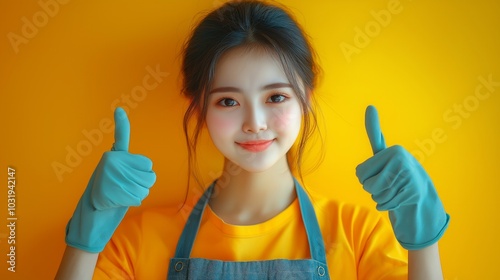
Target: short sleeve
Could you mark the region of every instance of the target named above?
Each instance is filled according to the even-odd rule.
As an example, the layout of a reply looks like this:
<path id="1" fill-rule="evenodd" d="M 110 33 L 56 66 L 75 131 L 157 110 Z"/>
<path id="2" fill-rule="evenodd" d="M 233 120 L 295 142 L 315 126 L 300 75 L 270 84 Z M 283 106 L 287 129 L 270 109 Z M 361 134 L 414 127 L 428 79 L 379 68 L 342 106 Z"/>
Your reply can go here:
<path id="1" fill-rule="evenodd" d="M 408 275 L 408 262 L 407 251 L 403 249 L 397 241 L 387 218 L 381 215 L 374 215 L 379 217 L 370 233 L 367 237 L 363 247 L 359 261 L 358 270 L 358 279 L 388 279 L 392 280 L 407 279 Z"/>
<path id="2" fill-rule="evenodd" d="M 125 217 L 116 230 L 111 239 L 103 250 L 99 255 L 94 274 L 93 279 L 117 279 L 124 280 L 135 279 L 134 266 L 138 257 L 139 251 L 141 247 L 141 214 L 133 214 L 133 215 Z"/>

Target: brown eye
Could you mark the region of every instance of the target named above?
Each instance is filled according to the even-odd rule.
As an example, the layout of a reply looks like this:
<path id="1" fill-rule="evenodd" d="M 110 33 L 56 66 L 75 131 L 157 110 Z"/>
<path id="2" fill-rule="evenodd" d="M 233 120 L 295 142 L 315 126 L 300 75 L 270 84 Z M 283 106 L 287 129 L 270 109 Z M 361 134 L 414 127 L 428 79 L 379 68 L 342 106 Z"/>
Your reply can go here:
<path id="1" fill-rule="evenodd" d="M 236 104 L 238 103 L 234 100 L 229 98 L 223 98 L 225 99 L 221 99 L 217 104 L 224 107 L 230 107 L 238 105 Z"/>
<path id="2" fill-rule="evenodd" d="M 287 97 L 281 94 L 274 94 L 276 95 L 272 95 L 268 100 L 268 103 L 270 99 L 270 102 L 275 103 L 280 103 L 284 102 L 287 98 Z"/>

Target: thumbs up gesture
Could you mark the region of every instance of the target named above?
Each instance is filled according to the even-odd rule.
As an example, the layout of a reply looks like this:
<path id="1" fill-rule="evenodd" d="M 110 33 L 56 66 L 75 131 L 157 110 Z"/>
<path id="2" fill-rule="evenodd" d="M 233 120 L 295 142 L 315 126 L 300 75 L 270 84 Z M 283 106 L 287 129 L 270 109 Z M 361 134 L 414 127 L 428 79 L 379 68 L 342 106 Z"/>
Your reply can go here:
<path id="1" fill-rule="evenodd" d="M 402 147 L 398 145 L 387 148 L 380 127 L 377 110 L 372 106 L 368 106 L 365 115 L 365 126 L 374 155 L 356 167 L 356 175 L 365 190 L 371 194 L 372 198 L 377 204 L 376 208 L 380 211 L 389 211 L 389 216 L 396 238 L 403 247 L 408 250 L 418 250 L 431 245 L 439 240 L 448 226 L 450 217 L 445 211 L 430 178 L 418 161 Z"/>
<path id="2" fill-rule="evenodd" d="M 138 206 L 149 193 L 149 188 L 156 182 L 156 175 L 152 170 L 152 161 L 143 155 L 132 154 L 128 152 L 130 135 L 130 125 L 125 111 L 118 107 L 114 111 L 115 127 L 115 140 L 112 151 L 105 152 L 92 175 L 86 188 L 78 203 L 73 215 L 66 227 L 66 243 L 70 246 L 92 253 L 97 253 L 102 251 L 128 210 L 129 206 Z"/>

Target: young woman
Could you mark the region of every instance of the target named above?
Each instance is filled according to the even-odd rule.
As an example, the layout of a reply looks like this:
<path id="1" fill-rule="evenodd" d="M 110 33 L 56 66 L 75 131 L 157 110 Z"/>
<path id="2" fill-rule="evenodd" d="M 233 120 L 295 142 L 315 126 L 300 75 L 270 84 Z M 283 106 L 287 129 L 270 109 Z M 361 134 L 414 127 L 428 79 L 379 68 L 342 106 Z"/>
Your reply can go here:
<path id="1" fill-rule="evenodd" d="M 349 205 L 306 192 L 294 175 L 295 166 L 300 177 L 300 162 L 305 144 L 315 127 L 314 90 L 317 71 L 313 52 L 305 34 L 285 9 L 258 1 L 237 1 L 227 3 L 210 13 L 199 23 L 186 43 L 183 54 L 184 93 L 191 102 L 183 121 L 190 154 L 190 172 L 194 164 L 197 138 L 202 129 L 207 129 L 214 144 L 225 157 L 223 174 L 194 199 L 188 199 L 180 209 L 161 208 L 145 210 L 122 221 L 129 206 L 139 206 L 156 180 L 151 161 L 144 156 L 128 153 L 130 126 L 125 112 L 120 107 L 115 110 L 115 142 L 111 151 L 105 152 L 95 171 L 66 228 L 66 250 L 56 279 L 247 279 L 442 279 L 437 243 L 448 226 L 449 219 L 430 179 L 420 164 L 401 146 L 386 147 L 375 108 L 370 105 L 366 111 L 366 128 L 374 155 L 356 168 L 356 174 L 365 190 L 371 193 L 379 211 L 388 210 L 391 224 L 386 223 L 379 212 Z M 196 125 L 191 135 L 188 124 L 193 119 Z"/>

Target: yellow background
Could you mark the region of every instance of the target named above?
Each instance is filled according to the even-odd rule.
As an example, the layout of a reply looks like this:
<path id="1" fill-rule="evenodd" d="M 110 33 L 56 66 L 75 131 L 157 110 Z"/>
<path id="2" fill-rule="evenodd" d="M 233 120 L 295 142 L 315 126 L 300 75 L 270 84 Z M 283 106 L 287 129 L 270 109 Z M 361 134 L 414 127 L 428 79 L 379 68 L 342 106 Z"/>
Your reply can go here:
<path id="1" fill-rule="evenodd" d="M 101 130 L 103 137 L 89 146 L 91 150 L 58 179 L 53 168 L 54 163 L 67 165 L 68 150 L 82 149 L 89 143 L 84 133 L 100 129 L 100 123 L 112 120 L 112 103 L 124 96 L 131 96 L 134 87 L 141 86 L 150 66 L 170 74 L 128 111 L 132 130 L 130 152 L 148 155 L 153 161 L 158 181 L 143 205 L 151 206 L 182 201 L 186 186 L 186 150 L 182 133 L 182 114 L 187 102 L 180 96 L 179 51 L 191 25 L 206 11 L 224 2 L 211 0 L 183 1 L 68 1 L 64 4 L 52 1 L 12 1 L 0 1 L 0 128 L 2 132 L 0 150 L 0 178 L 4 185 L 0 190 L 0 279 L 53 279 L 64 249 L 64 228 L 102 153 L 111 147 L 113 136 L 108 127 Z M 498 227 L 499 193 L 498 173 L 500 113 L 500 86 L 482 92 L 486 97 L 481 100 L 474 96 L 480 76 L 500 83 L 500 5 L 495 1 L 313 1 L 283 0 L 308 32 L 320 57 L 324 75 L 316 92 L 321 104 L 325 159 L 320 167 L 305 177 L 307 185 L 329 196 L 375 207 L 370 197 L 361 187 L 355 175 L 355 166 L 372 155 L 364 127 L 364 111 L 367 104 L 375 104 L 379 110 L 382 128 L 388 145 L 401 144 L 417 155 L 433 180 L 446 209 L 452 216 L 451 225 L 440 243 L 445 279 L 497 279 L 500 272 L 497 253 L 500 248 Z M 7 272 L 7 226 L 7 188 L 7 165 L 16 168 L 16 262 L 16 273 Z M 204 137 L 201 174 L 208 180 L 220 172 L 221 157 Z M 344 54 L 340 45 L 356 46 L 356 28 L 372 34 L 350 57 Z M 395 9 L 399 12 L 383 25 L 375 22 L 374 14 Z M 465 103 L 467 109 L 463 116 L 453 111 L 457 105 Z M 16 35 L 25 39 L 16 46 L 11 40 Z M 58 3 L 49 7 L 50 16 L 41 3 Z M 27 22 L 33 23 L 37 30 L 27 30 Z"/>

